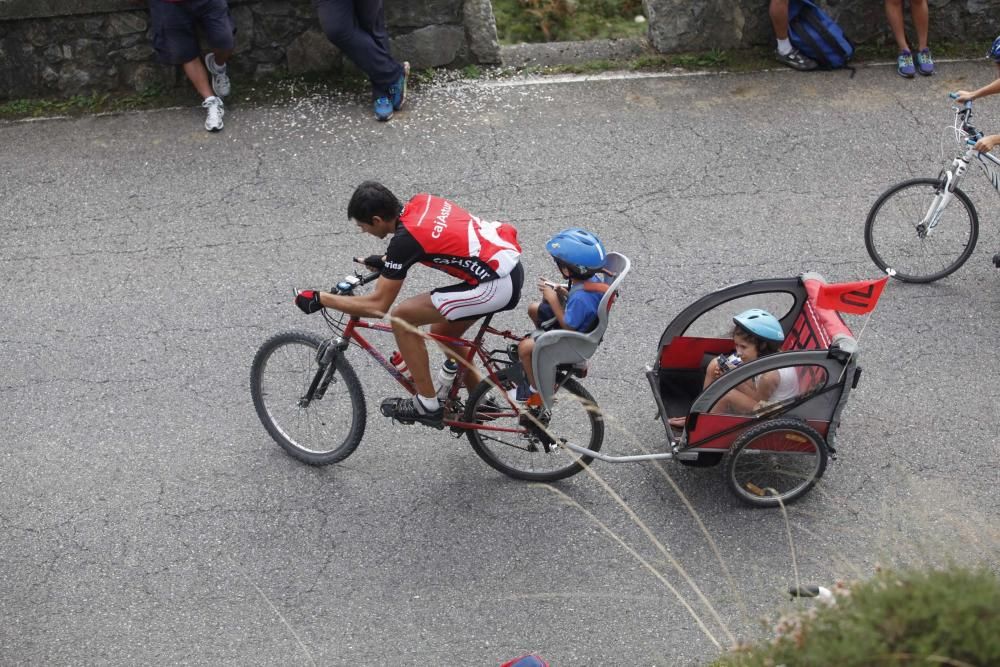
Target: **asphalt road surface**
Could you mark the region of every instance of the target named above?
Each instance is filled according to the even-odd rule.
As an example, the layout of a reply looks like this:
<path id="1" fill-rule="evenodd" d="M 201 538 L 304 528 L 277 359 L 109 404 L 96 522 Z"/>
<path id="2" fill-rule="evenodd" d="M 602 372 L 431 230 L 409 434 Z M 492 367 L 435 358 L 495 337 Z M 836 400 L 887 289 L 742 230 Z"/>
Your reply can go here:
<path id="1" fill-rule="evenodd" d="M 660 551 L 597 479 L 584 473 L 556 485 L 572 503 L 547 488 L 505 478 L 477 458 L 463 437 L 389 423 L 375 408 L 399 389 L 367 359 L 354 355 L 370 406 L 365 441 L 345 463 L 320 469 L 298 464 L 273 443 L 255 416 L 247 387 L 251 360 L 262 340 L 284 329 L 324 332 L 323 322 L 292 307 L 292 288 L 327 287 L 352 269 L 348 259 L 384 247 L 346 221 L 346 202 L 357 183 L 374 177 L 405 197 L 425 191 L 446 196 L 485 218 L 512 220 L 519 229 L 528 277 L 554 274 L 543 243 L 558 228 L 583 225 L 634 265 L 586 385 L 610 415 L 605 451 L 624 454 L 663 450 L 664 437 L 643 372 L 669 319 L 702 294 L 733 282 L 818 271 L 834 282 L 876 277 L 861 236 L 866 212 L 882 189 L 906 177 L 935 175 L 954 155 L 947 91 L 980 86 L 994 75 L 987 63 L 941 63 L 935 77 L 902 81 L 889 66 L 856 72 L 584 78 L 434 84 L 415 91 L 406 109 L 385 125 L 371 120 L 367 99 L 303 96 L 284 106 L 230 105 L 222 134 L 206 133 L 201 108 L 0 125 L 0 406 L 0 663 L 9 664 L 493 665 L 533 650 L 557 665 L 702 665 L 735 640 L 765 635 L 761 620 L 786 608 L 784 590 L 795 578 L 818 583 L 870 575 L 876 567 L 994 561 L 1000 542 L 997 508 L 1000 273 L 989 262 L 999 248 L 996 194 L 978 173 L 966 181 L 983 221 L 980 245 L 964 269 L 932 286 L 890 284 L 872 318 L 849 319 L 860 339 L 864 375 L 843 416 L 838 459 L 812 493 L 783 512 L 745 508 L 726 490 L 720 469 L 601 463 L 592 468 L 664 545 Z M 602 522 L 657 568 L 676 594 L 601 529 Z M 441 274 L 417 268 L 404 295 L 442 284 Z M 986 99 L 976 117 L 987 131 L 1000 119 L 1000 100 Z M 526 329 L 521 307 L 497 323 Z M 254 95 L 245 82 L 233 81 L 239 100 Z"/>

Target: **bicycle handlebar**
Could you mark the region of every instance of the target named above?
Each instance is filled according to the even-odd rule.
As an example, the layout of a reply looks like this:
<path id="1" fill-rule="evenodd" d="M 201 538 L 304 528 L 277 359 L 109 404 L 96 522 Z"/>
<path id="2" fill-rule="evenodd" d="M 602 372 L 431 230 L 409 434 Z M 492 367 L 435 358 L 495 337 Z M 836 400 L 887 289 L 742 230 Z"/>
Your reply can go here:
<path id="1" fill-rule="evenodd" d="M 380 276 L 380 272 L 376 271 L 365 275 L 360 275 L 356 274 L 345 277 L 345 279 L 337 283 L 335 287 L 330 290 L 333 293 L 342 295 L 351 294 L 355 288 L 365 285 L 375 280 Z"/>
<path id="2" fill-rule="evenodd" d="M 971 111 L 972 107 L 972 100 L 969 100 L 963 103 L 963 108 Z M 957 100 L 958 96 L 957 92 L 953 92 L 948 94 L 949 97 L 954 100 Z"/>
<path id="3" fill-rule="evenodd" d="M 971 125 L 971 121 L 973 110 L 972 100 L 968 100 L 961 104 L 961 106 L 956 105 L 953 108 L 956 114 L 956 129 L 960 129 L 968 135 L 965 141 L 966 145 L 973 146 L 984 134 Z M 958 96 L 956 92 L 948 93 L 948 97 L 953 100 L 957 100 Z"/>

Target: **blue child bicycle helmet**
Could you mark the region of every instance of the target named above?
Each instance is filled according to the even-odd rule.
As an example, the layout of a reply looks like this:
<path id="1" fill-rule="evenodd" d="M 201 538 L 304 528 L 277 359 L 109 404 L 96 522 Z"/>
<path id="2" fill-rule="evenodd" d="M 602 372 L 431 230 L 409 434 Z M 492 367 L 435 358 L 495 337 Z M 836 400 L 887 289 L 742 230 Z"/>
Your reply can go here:
<path id="1" fill-rule="evenodd" d="M 785 336 L 779 321 L 767 311 L 757 308 L 753 308 L 736 315 L 733 320 L 737 327 L 762 339 L 774 342 L 782 342 Z"/>
<path id="2" fill-rule="evenodd" d="M 996 63 L 1000 63 L 1000 36 L 998 36 L 993 42 L 987 56 L 991 60 Z"/>
<path id="3" fill-rule="evenodd" d="M 606 261 L 606 251 L 601 241 L 592 233 L 579 228 L 570 228 L 559 232 L 546 242 L 546 249 L 560 267 L 566 267 L 572 276 L 576 278 L 587 278 L 604 268 Z"/>

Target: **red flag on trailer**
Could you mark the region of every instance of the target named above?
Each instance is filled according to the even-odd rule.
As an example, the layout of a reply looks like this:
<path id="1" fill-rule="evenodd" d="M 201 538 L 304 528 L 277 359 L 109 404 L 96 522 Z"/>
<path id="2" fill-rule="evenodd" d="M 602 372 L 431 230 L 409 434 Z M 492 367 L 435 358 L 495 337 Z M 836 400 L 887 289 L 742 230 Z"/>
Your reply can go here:
<path id="1" fill-rule="evenodd" d="M 873 310 L 888 280 L 888 276 L 877 280 L 860 281 L 849 283 L 826 284 L 819 287 L 816 303 L 818 307 L 854 314 L 864 314 Z"/>

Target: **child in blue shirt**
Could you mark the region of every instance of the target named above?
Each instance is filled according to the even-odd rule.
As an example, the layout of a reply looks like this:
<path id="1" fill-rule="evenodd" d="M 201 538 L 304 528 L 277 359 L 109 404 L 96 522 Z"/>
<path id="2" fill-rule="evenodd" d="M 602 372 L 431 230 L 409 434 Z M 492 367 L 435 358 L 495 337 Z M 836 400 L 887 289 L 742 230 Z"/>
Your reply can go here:
<path id="1" fill-rule="evenodd" d="M 606 254 L 603 244 L 594 234 L 580 228 L 571 228 L 559 232 L 546 243 L 546 249 L 555 261 L 560 272 L 569 282 L 569 288 L 539 279 L 539 288 L 542 294 L 542 301 L 529 305 L 528 314 L 535 326 L 543 332 L 555 329 L 563 329 L 584 332 L 590 332 L 597 324 L 599 304 L 608 286 L 599 274 L 606 264 Z M 518 344 L 518 353 L 527 381 L 518 386 L 516 400 L 527 401 L 529 405 L 541 404 L 535 387 L 531 363 L 535 342 L 533 337 L 529 335 Z"/>

